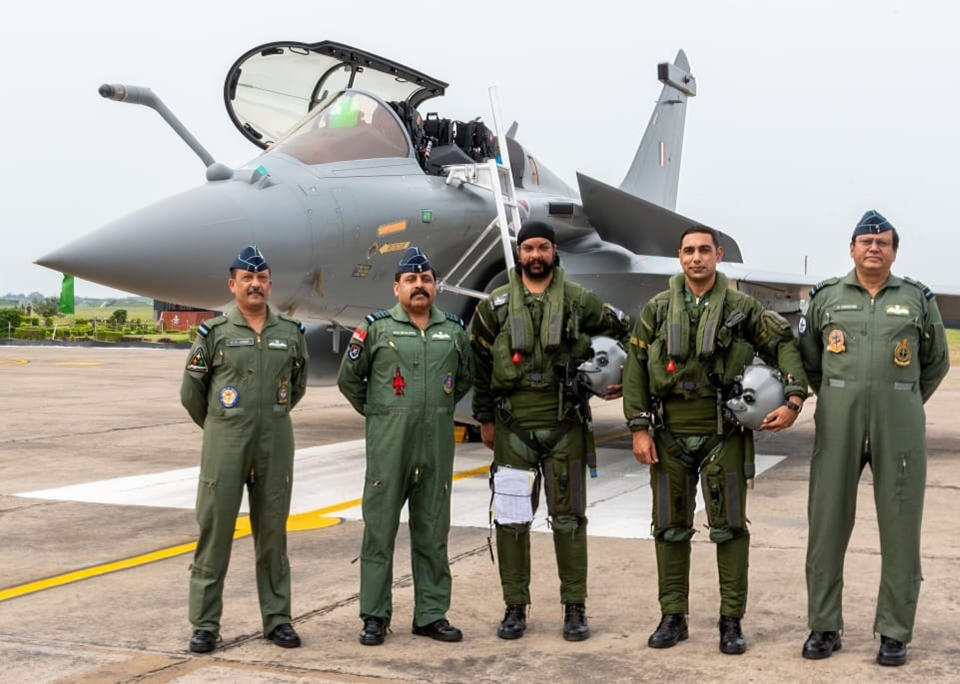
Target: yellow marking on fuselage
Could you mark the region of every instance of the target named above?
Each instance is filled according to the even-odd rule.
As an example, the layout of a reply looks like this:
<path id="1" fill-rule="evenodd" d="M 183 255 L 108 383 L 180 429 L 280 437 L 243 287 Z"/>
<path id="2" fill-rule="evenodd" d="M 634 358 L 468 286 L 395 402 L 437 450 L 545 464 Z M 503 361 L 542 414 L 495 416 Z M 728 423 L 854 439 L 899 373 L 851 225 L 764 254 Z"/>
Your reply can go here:
<path id="1" fill-rule="evenodd" d="M 25 365 L 29 362 L 27 359 L 13 358 L 0 358 L 0 366 L 12 366 Z"/>
<path id="2" fill-rule="evenodd" d="M 406 220 L 401 220 L 401 221 L 385 224 L 378 227 L 378 236 L 381 236 L 406 230 Z"/>
<path id="3" fill-rule="evenodd" d="M 410 241 L 403 242 L 387 243 L 380 246 L 379 251 L 380 255 L 394 252 L 406 250 L 410 245 Z"/>
<path id="4" fill-rule="evenodd" d="M 56 366 L 78 366 L 82 367 L 97 366 L 102 366 L 104 362 L 83 362 L 80 361 L 76 362 L 57 362 L 50 364 Z"/>

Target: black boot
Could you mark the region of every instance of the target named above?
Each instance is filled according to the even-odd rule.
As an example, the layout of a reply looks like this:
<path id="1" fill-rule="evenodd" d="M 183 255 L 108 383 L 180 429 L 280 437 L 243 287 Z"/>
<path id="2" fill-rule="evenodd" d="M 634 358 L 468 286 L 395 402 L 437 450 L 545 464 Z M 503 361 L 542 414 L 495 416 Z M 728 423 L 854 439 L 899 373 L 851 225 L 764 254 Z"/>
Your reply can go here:
<path id="1" fill-rule="evenodd" d="M 189 641 L 189 651 L 196 653 L 206 653 L 214 650 L 217 641 L 217 637 L 212 631 L 201 629 L 195 629 Z"/>
<path id="2" fill-rule="evenodd" d="M 811 632 L 803 646 L 802 653 L 803 657 L 809 659 L 821 659 L 829 657 L 833 652 L 841 649 L 842 645 L 839 632 L 837 631 L 819 631 L 815 630 Z"/>
<path id="3" fill-rule="evenodd" d="M 359 635 L 359 640 L 362 645 L 379 645 L 384 642 L 386 633 L 386 624 L 383 618 L 373 616 L 364 618 L 364 626 Z"/>
<path id="4" fill-rule="evenodd" d="M 277 645 L 286 648 L 295 648 L 301 646 L 301 641 L 298 635 L 290 623 L 283 623 L 274 628 L 266 638 L 272 641 Z"/>
<path id="5" fill-rule="evenodd" d="M 656 630 L 648 639 L 648 646 L 654 648 L 666 648 L 674 646 L 679 642 L 688 638 L 688 631 L 686 617 L 682 614 L 664 614 Z"/>
<path id="6" fill-rule="evenodd" d="M 881 635 L 881 644 L 876 659 L 878 664 L 888 666 L 899 666 L 905 664 L 906 658 L 906 643 Z"/>
<path id="7" fill-rule="evenodd" d="M 740 618 L 721 615 L 718 623 L 720 634 L 720 638 L 719 647 L 721 652 L 725 654 L 741 654 L 745 652 L 746 648 L 745 640 L 741 629 Z"/>
<path id="8" fill-rule="evenodd" d="M 503 639 L 517 639 L 523 636 L 526 628 L 526 616 L 525 605 L 521 604 L 510 604 L 506 608 L 503 620 L 501 622 L 497 632 L 497 636 Z"/>
<path id="9" fill-rule="evenodd" d="M 462 640 L 462 631 L 450 624 L 448 620 L 444 619 L 440 619 L 426 625 L 418 626 L 414 624 L 412 628 L 412 633 L 416 635 L 427 636 L 436 640 L 446 642 L 458 642 Z"/>
<path id="10" fill-rule="evenodd" d="M 587 639 L 590 635 L 585 614 L 585 605 L 582 603 L 565 604 L 564 624 L 563 629 L 563 639 L 570 641 L 579 641 Z"/>

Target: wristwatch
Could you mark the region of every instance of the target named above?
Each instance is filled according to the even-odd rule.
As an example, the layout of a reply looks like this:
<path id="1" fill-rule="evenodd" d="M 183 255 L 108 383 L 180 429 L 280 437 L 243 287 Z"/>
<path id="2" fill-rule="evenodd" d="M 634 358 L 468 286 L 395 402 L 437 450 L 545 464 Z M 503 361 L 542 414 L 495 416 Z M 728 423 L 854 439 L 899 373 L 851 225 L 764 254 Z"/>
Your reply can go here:
<path id="1" fill-rule="evenodd" d="M 789 399 L 784 403 L 788 408 L 798 413 L 801 411 L 802 405 L 796 403 Z"/>

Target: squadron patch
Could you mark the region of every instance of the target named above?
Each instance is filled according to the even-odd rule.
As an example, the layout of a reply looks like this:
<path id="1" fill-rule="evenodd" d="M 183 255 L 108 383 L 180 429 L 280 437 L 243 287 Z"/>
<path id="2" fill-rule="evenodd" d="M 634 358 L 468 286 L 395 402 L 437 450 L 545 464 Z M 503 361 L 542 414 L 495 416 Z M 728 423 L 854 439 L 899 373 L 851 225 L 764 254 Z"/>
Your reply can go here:
<path id="1" fill-rule="evenodd" d="M 282 380 L 279 386 L 277 391 L 276 398 L 277 404 L 287 404 L 289 400 L 289 387 L 286 380 Z"/>
<path id="2" fill-rule="evenodd" d="M 841 353 L 845 351 L 845 340 L 843 332 L 839 329 L 832 329 L 828 335 L 828 345 L 827 347 L 830 352 L 837 354 Z"/>
<path id="3" fill-rule="evenodd" d="M 454 377 L 453 372 L 448 371 L 448 372 L 442 383 L 443 391 L 449 395 L 453 393 L 454 387 Z"/>
<path id="4" fill-rule="evenodd" d="M 348 358 L 352 361 L 358 360 L 362 352 L 363 348 L 360 344 L 356 343 L 351 343 L 348 348 L 347 353 Z"/>
<path id="5" fill-rule="evenodd" d="M 395 375 L 392 381 L 392 385 L 395 395 L 399 396 L 404 394 L 404 389 L 406 385 L 405 380 L 401 373 L 401 369 L 398 365 L 395 370 Z"/>
<path id="6" fill-rule="evenodd" d="M 221 389 L 218 394 L 218 399 L 221 406 L 228 409 L 236 406 L 239 399 L 239 393 L 235 387 L 228 385 Z"/>
<path id="7" fill-rule="evenodd" d="M 894 363 L 898 366 L 905 367 L 910 365 L 912 358 L 912 353 L 910 348 L 908 339 L 904 338 L 896 345 L 894 352 Z"/>
<path id="8" fill-rule="evenodd" d="M 190 359 L 186 368 L 189 371 L 205 373 L 210 372 L 205 359 L 202 348 L 198 347 Z"/>
<path id="9" fill-rule="evenodd" d="M 807 327 L 807 321 L 805 316 L 800 316 L 798 323 L 798 332 L 802 335 L 806 333 Z"/>

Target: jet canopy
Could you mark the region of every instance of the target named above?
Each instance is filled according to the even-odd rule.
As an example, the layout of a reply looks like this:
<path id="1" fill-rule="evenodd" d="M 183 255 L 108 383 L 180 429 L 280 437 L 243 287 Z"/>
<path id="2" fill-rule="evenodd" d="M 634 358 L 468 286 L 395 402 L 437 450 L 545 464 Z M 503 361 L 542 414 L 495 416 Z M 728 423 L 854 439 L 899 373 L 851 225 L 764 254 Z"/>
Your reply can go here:
<path id="1" fill-rule="evenodd" d="M 410 156 L 408 139 L 398 119 L 387 106 L 365 93 L 356 91 L 345 91 L 336 94 L 325 104 L 313 110 L 312 114 L 269 150 L 268 154 L 281 153 L 291 156 L 308 165 L 377 158 L 406 157 Z"/>
<path id="2" fill-rule="evenodd" d="M 414 107 L 430 98 L 443 95 L 448 84 L 397 63 L 343 44 L 326 41 L 311 44 L 287 41 L 269 43 L 250 50 L 236 61 L 227 74 L 224 91 L 225 103 L 231 119 L 245 137 L 261 148 L 266 148 L 282 138 L 310 112 L 328 103 L 343 89 L 357 88 L 372 92 L 386 101 L 407 101 Z"/>

